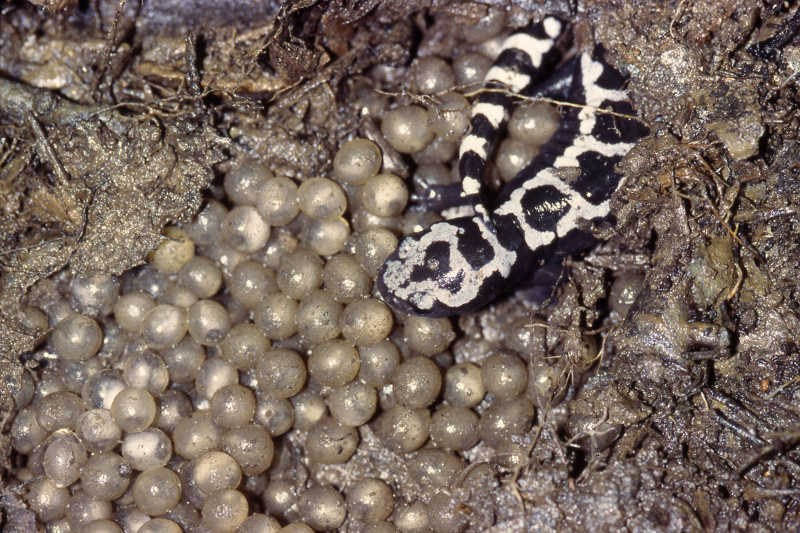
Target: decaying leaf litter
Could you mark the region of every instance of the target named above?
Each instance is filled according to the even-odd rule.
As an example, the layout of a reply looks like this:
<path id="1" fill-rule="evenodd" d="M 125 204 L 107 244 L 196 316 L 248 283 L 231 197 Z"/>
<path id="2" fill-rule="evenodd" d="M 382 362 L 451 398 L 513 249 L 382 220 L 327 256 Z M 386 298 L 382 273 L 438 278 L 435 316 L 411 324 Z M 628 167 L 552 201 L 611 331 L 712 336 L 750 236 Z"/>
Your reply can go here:
<path id="1" fill-rule="evenodd" d="M 640 115 L 654 130 L 622 163 L 629 180 L 616 201 L 617 225 L 600 229 L 606 242 L 586 257 L 569 260 L 565 281 L 542 308 L 534 308 L 522 293 L 481 312 L 459 319 L 461 334 L 451 350 L 455 360 L 479 362 L 492 346 L 517 347 L 533 335 L 544 339 L 553 372 L 543 394 L 553 406 L 537 411 L 537 424 L 523 442 L 509 442 L 506 455 L 480 445 L 467 453 L 470 463 L 499 465 L 502 475 L 463 495 L 474 530 L 521 531 L 575 530 L 790 530 L 797 527 L 798 428 L 797 298 L 799 258 L 796 211 L 800 197 L 797 98 L 800 46 L 792 39 L 796 6 L 786 10 L 780 2 L 674 2 L 512 2 L 509 24 L 547 12 L 574 19 L 577 43 L 603 42 L 618 66 L 631 74 L 629 90 Z M 10 387 L 23 364 L 37 365 L 28 354 L 48 338 L 28 307 L 45 308 L 74 275 L 118 275 L 142 263 L 159 242 L 163 225 L 190 220 L 204 197 L 221 197 L 218 177 L 236 156 L 254 155 L 267 161 L 276 172 L 302 179 L 325 172 L 340 141 L 353 134 L 374 138 L 381 135 L 353 109 L 355 89 L 374 82 L 363 74 L 376 64 L 402 65 L 457 30 L 458 23 L 486 12 L 482 3 L 293 2 L 284 6 L 213 3 L 194 9 L 126 3 L 47 4 L 43 10 L 21 2 L 4 5 L 0 20 L 0 221 L 2 383 Z M 611 281 L 627 276 L 640 290 L 625 317 L 615 314 Z M 392 460 L 373 436 L 361 435 L 373 463 L 353 461 L 351 474 L 384 468 Z M 11 495 L 3 500 L 9 528 L 23 521 Z M 21 466 L 4 436 L 0 444 L 5 470 Z M 397 472 L 399 497 L 413 502 L 415 487 Z M 503 338 L 508 322 L 524 324 L 518 339 Z M 396 174 L 408 175 L 407 163 L 395 153 Z M 423 43 L 419 27 L 431 26 Z M 5 411 L 13 407 L 2 390 Z"/>

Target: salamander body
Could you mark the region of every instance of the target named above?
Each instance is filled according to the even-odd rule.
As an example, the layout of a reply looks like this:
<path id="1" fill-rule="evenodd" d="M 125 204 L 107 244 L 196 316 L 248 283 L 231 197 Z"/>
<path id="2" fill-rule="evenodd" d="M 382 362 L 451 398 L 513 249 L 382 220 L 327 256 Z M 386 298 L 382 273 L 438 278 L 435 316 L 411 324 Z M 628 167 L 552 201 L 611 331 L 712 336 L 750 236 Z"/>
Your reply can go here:
<path id="1" fill-rule="evenodd" d="M 623 87 L 626 79 L 603 59 L 605 51 L 600 45 L 561 66 L 558 80 L 548 83 L 545 75 L 561 59 L 558 44 L 567 26 L 556 17 L 546 17 L 542 22 L 530 24 L 508 38 L 484 81 L 484 87 L 473 108 L 469 132 L 461 141 L 459 157 L 461 184 L 460 201 L 473 207 L 474 215 L 434 223 L 429 229 L 406 237 L 388 258 L 379 274 L 378 287 L 385 301 L 403 312 L 430 317 L 441 317 L 469 312 L 484 306 L 511 287 L 530 278 L 540 266 L 556 258 L 581 251 L 591 245 L 593 239 L 580 228 L 582 220 L 598 224 L 610 219 L 610 199 L 624 181 L 614 167 L 648 130 L 635 116 Z M 483 176 L 492 146 L 518 100 L 517 94 L 529 96 L 543 93 L 542 86 L 576 105 L 567 108 L 556 131 L 537 156 L 490 201 Z"/>

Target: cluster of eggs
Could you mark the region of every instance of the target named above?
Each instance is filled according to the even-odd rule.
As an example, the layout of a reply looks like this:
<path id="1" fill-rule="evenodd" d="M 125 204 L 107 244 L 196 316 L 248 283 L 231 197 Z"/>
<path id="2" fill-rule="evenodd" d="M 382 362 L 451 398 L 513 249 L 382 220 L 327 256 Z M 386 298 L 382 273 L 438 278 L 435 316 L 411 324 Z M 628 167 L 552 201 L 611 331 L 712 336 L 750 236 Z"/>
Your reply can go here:
<path id="1" fill-rule="evenodd" d="M 405 181 L 383 170 L 385 155 L 374 141 L 358 138 L 341 144 L 329 175 L 298 180 L 273 174 L 264 162 L 239 160 L 224 176 L 225 199 L 210 199 L 192 223 L 165 228 L 163 241 L 144 266 L 117 279 L 102 275 L 81 279 L 63 278 L 64 296 L 42 310 L 30 309 L 30 319 L 52 329 L 48 342 L 33 357 L 41 365 L 10 386 L 14 412 L 9 436 L 21 462 L 12 480 L 40 525 L 53 533 L 173 533 L 197 531 L 224 533 L 332 531 L 347 523 L 363 532 L 461 531 L 468 527 L 468 516 L 439 508 L 456 504 L 446 491 L 455 483 L 469 483 L 464 453 L 480 443 L 497 448 L 531 429 L 536 406 L 545 401 L 560 372 L 544 361 L 544 332 L 524 321 L 508 325 L 505 348 L 472 361 L 455 362 L 448 348 L 457 335 L 450 320 L 397 315 L 374 292 L 374 277 L 401 237 L 441 219 L 437 213 L 405 212 L 410 195 Z M 421 56 L 408 68 L 413 92 L 426 95 L 427 104 L 395 102 L 371 91 L 360 100 L 363 114 L 379 117 L 383 141 L 407 158 L 417 179 L 431 186 L 457 182 L 457 143 L 468 127 L 471 102 L 455 89 L 479 85 L 498 47 L 505 22 L 502 11 L 491 11 L 449 58 Z M 359 429 L 367 425 L 429 490 L 416 502 L 398 501 L 389 476 L 353 478 L 339 486 L 315 481 L 298 488 L 295 472 L 282 461 L 280 450 L 301 441 L 305 466 L 343 464 L 359 451 Z M 510 180 L 550 136 L 559 118 L 550 106 L 520 106 L 511 118 L 508 139 L 502 142 L 492 166 L 501 180 Z"/>

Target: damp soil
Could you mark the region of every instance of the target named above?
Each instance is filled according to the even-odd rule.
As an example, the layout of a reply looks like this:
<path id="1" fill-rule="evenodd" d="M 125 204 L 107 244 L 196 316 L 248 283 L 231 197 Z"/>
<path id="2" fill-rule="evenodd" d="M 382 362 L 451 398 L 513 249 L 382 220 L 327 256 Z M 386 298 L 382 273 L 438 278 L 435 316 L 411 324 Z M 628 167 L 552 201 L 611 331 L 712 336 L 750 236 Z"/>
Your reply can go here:
<path id="1" fill-rule="evenodd" d="M 631 76 L 628 88 L 638 113 L 652 130 L 621 163 L 628 181 L 614 200 L 617 224 L 594 229 L 603 243 L 587 255 L 568 260 L 562 281 L 543 303 L 534 304 L 524 291 L 458 321 L 459 336 L 450 354 L 455 361 L 480 362 L 493 348 L 523 349 L 538 335 L 549 365 L 541 377 L 542 400 L 532 432 L 500 449 L 480 444 L 465 455 L 474 470 L 460 497 L 471 531 L 786 531 L 800 529 L 800 365 L 798 355 L 800 268 L 800 155 L 798 107 L 800 40 L 794 38 L 800 18 L 782 2 L 747 0 L 700 2 L 611 1 L 571 2 L 522 0 L 508 4 L 510 26 L 547 12 L 572 20 L 577 48 L 603 43 L 613 64 Z M 246 156 L 267 161 L 276 173 L 301 179 L 327 173 L 340 141 L 357 134 L 383 144 L 374 125 L 363 119 L 354 104 L 361 89 L 375 87 L 369 73 L 376 65 L 405 66 L 423 49 L 451 39 L 462 23 L 480 18 L 488 7 L 480 2 L 394 0 L 259 2 L 240 1 L 128 2 L 42 0 L 33 5 L 19 0 L 0 4 L 0 406 L 5 417 L 0 438 L 0 485 L 17 463 L 6 435 L 14 412 L 7 389 L 47 336 L 29 308 L 46 308 L 61 276 L 118 275 L 141 264 L 160 241 L 163 226 L 189 221 L 207 197 L 222 197 L 220 178 L 234 159 Z M 412 505 L 418 490 L 394 455 L 364 426 L 360 453 L 345 465 L 306 474 L 322 480 L 345 468 L 350 477 L 392 471 L 397 498 Z M 6 531 L 31 531 L 32 515 L 14 491 L 4 489 L 0 501 Z M 408 175 L 407 161 L 392 153 L 395 174 Z M 510 323 L 527 324 L 517 337 L 509 338 Z"/>

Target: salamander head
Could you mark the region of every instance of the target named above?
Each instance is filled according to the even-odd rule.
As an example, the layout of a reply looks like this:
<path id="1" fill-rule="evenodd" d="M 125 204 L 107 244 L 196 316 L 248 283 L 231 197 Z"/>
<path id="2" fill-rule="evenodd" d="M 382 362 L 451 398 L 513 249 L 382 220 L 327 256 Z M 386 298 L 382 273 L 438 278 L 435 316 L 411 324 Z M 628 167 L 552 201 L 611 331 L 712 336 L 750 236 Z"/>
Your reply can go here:
<path id="1" fill-rule="evenodd" d="M 400 244 L 397 250 L 388 257 L 378 276 L 378 287 L 383 298 L 392 306 L 406 313 L 429 317 L 443 317 L 472 311 L 488 303 L 495 298 L 509 277 L 517 260 L 517 253 L 502 246 L 491 229 L 479 217 L 466 217 L 434 224 L 426 231 L 408 236 Z"/>

